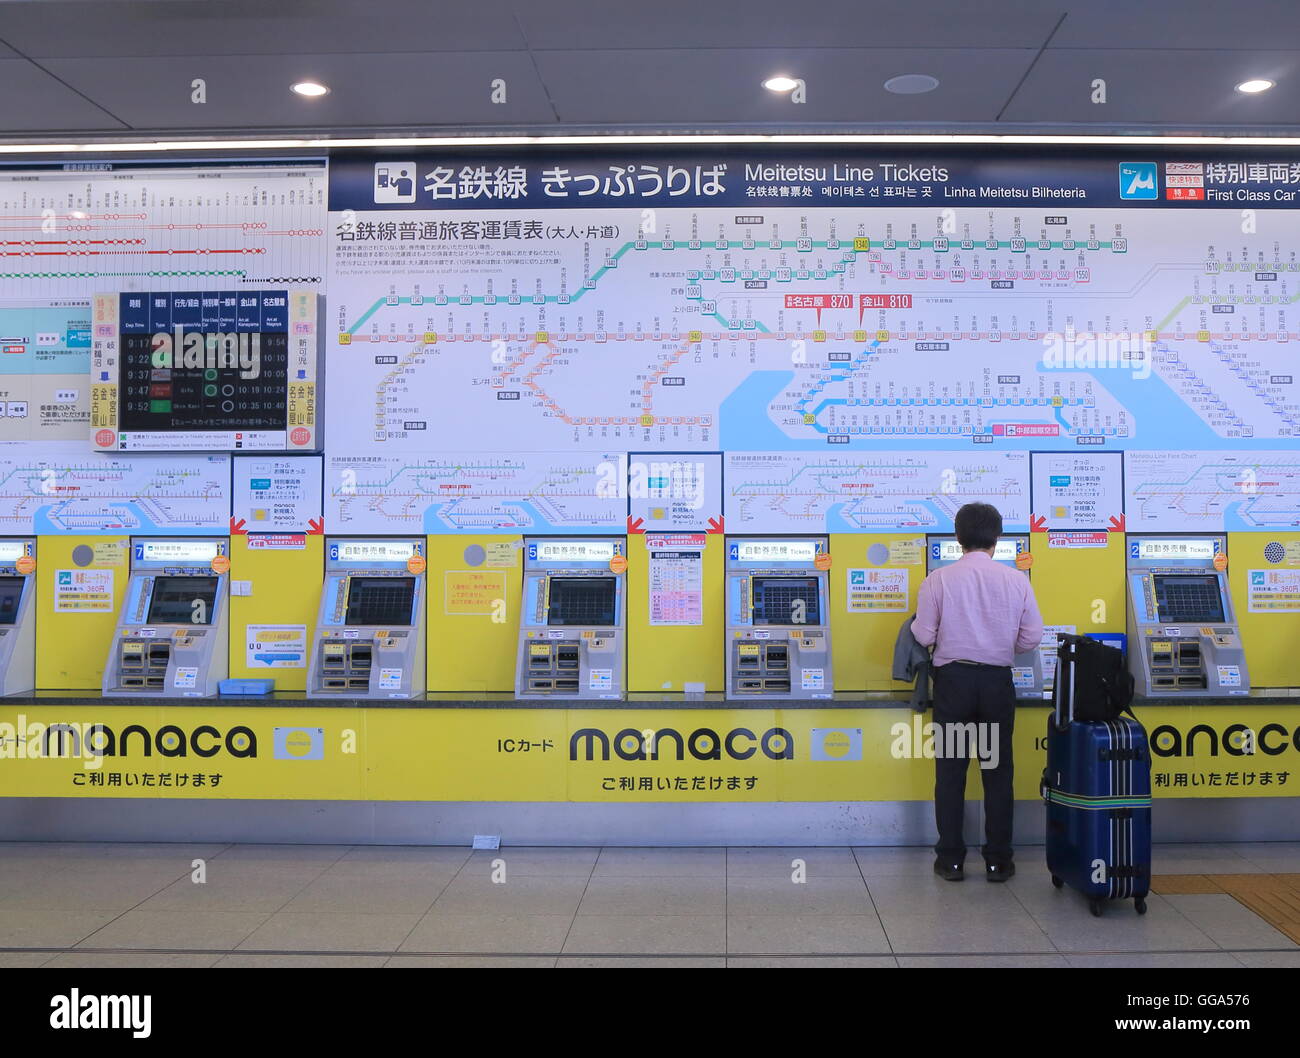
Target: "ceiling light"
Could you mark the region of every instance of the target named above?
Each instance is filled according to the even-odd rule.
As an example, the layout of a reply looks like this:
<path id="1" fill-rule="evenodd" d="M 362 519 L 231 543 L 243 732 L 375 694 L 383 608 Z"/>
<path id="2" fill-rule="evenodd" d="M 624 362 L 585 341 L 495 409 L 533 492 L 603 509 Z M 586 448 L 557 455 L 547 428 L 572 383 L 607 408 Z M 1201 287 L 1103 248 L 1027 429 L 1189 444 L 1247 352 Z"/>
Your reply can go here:
<path id="1" fill-rule="evenodd" d="M 329 93 L 329 88 L 322 84 L 312 81 L 302 81 L 292 85 L 291 90 L 300 95 L 308 97 L 318 97 Z"/>
<path id="2" fill-rule="evenodd" d="M 939 80 L 929 75 L 919 74 L 905 74 L 890 78 L 884 84 L 884 88 L 891 93 L 900 94 L 919 94 L 932 91 L 939 86 Z"/>
<path id="3" fill-rule="evenodd" d="M 763 82 L 763 86 L 769 90 L 775 92 L 787 92 L 791 91 L 798 86 L 798 81 L 783 75 L 778 75 L 768 79 Z"/>
<path id="4" fill-rule="evenodd" d="M 80 154 L 91 155 L 131 153 L 264 151 L 271 150 L 326 150 L 332 148 L 496 148 L 516 146 L 606 146 L 612 143 L 629 145 L 770 144 L 815 145 L 973 145 L 1114 146 L 1285 147 L 1300 148 L 1300 136 L 1156 135 L 1074 134 L 862 134 L 748 134 L 658 135 L 599 135 L 423 136 L 315 137 L 287 138 L 170 140 L 88 140 L 68 142 L 0 142 L 0 156 Z"/>
<path id="5" fill-rule="evenodd" d="M 1252 94 L 1262 92 L 1272 88 L 1276 84 L 1272 80 L 1264 79 L 1251 79 L 1239 83 L 1235 87 L 1238 92 Z"/>

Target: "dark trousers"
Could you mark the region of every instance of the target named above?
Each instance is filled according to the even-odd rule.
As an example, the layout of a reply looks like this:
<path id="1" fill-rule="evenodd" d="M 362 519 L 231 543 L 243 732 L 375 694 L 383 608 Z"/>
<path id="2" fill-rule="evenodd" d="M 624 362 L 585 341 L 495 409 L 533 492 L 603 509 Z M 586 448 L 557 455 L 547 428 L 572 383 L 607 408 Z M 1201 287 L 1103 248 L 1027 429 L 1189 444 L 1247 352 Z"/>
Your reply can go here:
<path id="1" fill-rule="evenodd" d="M 1012 861 L 1013 787 L 1012 735 L 1017 702 L 1010 668 L 952 663 L 935 668 L 933 720 L 940 730 L 936 733 L 936 761 L 935 810 L 939 839 L 935 847 L 939 859 L 951 863 L 963 863 L 966 852 L 963 824 L 965 790 L 970 759 L 982 748 L 997 744 L 997 768 L 980 768 L 983 785 L 987 843 L 981 849 L 986 862 L 1004 865 Z M 943 737 L 954 730 L 945 725 L 960 725 L 963 737 L 974 731 L 980 741 L 961 737 Z M 980 727 L 996 724 L 996 729 Z"/>

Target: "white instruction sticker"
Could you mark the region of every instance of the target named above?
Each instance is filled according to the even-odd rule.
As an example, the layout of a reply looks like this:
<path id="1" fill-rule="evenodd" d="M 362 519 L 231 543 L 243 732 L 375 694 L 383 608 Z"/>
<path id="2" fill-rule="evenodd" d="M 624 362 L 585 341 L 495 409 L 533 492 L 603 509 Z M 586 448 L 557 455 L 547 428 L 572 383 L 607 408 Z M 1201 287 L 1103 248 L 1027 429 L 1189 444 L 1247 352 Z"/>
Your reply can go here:
<path id="1" fill-rule="evenodd" d="M 403 669 L 399 668 L 380 668 L 378 687 L 382 690 L 395 690 L 401 687 Z"/>
<path id="2" fill-rule="evenodd" d="M 173 687 L 178 688 L 192 688 L 196 687 L 198 667 L 179 667 L 176 669 Z"/>
<path id="3" fill-rule="evenodd" d="M 1241 687 L 1241 676 L 1239 666 L 1231 665 L 1219 665 L 1217 668 L 1218 676 L 1220 685 L 1226 687 Z"/>
<path id="4" fill-rule="evenodd" d="M 823 690 L 825 685 L 824 669 L 820 668 L 806 668 L 801 671 L 801 687 L 805 690 Z"/>
<path id="5" fill-rule="evenodd" d="M 589 670 L 589 678 L 588 689 L 596 691 L 612 689 L 612 669 L 607 668 L 603 669 L 596 669 L 594 668 Z"/>

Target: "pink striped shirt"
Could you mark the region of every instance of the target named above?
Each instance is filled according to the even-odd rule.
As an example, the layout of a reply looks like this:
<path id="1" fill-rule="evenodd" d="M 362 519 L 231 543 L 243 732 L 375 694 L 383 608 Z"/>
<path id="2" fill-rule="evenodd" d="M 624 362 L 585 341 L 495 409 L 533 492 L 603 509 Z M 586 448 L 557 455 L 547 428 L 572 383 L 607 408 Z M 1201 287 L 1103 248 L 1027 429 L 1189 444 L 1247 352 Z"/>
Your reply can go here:
<path id="1" fill-rule="evenodd" d="M 994 561 L 986 551 L 969 551 L 956 563 L 929 574 L 918 592 L 917 613 L 912 628 L 916 640 L 923 646 L 936 645 L 932 663 L 937 666 L 960 660 L 1010 667 L 1015 655 L 1039 646 L 1044 626 L 1028 576 L 1022 572 Z"/>

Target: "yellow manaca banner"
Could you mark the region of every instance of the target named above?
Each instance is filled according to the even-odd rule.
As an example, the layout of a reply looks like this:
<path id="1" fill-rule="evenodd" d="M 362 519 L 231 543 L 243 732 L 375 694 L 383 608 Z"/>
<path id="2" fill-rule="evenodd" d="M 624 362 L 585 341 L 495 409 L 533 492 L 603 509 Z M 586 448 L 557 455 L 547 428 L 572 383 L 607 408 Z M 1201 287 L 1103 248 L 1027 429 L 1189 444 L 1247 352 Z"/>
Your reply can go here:
<path id="1" fill-rule="evenodd" d="M 923 801 L 932 798 L 934 755 L 954 743 L 924 716 L 905 709 L 498 709 L 249 707 L 213 705 L 108 706 L 96 702 L 80 706 L 6 706 L 0 709 L 0 796 L 279 799 L 442 802 L 782 802 Z M 1152 739 L 1156 797 L 1293 796 L 1300 787 L 1300 707 L 1233 707 L 1155 706 L 1138 708 Z M 1046 709 L 1026 708 L 1017 715 L 1014 743 L 1017 798 L 1036 799 L 1045 753 Z M 969 749 L 988 760 L 996 742 L 977 739 Z M 972 765 L 968 795 L 979 797 L 978 766 Z"/>

